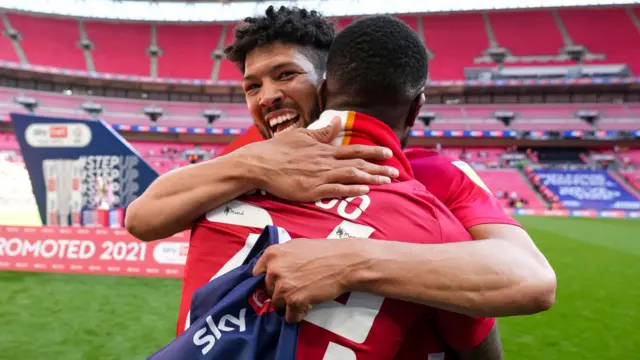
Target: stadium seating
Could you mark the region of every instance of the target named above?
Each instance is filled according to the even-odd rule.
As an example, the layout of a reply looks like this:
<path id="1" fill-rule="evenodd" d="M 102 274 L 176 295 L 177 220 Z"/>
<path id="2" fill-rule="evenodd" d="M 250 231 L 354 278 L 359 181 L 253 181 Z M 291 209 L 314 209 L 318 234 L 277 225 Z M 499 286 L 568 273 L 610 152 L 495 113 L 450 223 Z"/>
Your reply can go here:
<path id="1" fill-rule="evenodd" d="M 499 192 L 510 194 L 514 192 L 516 193 L 518 199 L 524 199 L 529 203 L 525 207 L 529 208 L 540 209 L 546 208 L 546 206 L 527 182 L 519 170 L 513 169 L 500 169 L 496 170 L 478 170 L 477 172 L 490 190 L 495 194 Z M 508 199 L 503 198 L 501 201 L 504 207 L 508 207 Z"/>
<path id="2" fill-rule="evenodd" d="M 221 80 L 239 80 L 242 76 L 242 74 L 235 64 L 223 58 L 220 64 L 220 69 L 218 79 Z M 234 38 L 235 28 L 231 26 L 227 26 L 227 30 L 225 39 L 224 43 L 225 47 L 229 45 L 233 42 Z"/>
<path id="3" fill-rule="evenodd" d="M 45 65 L 62 68 L 86 70 L 85 58 L 81 49 L 78 44 L 80 37 L 78 22 L 73 19 L 63 19 L 8 13 L 7 16 L 14 28 L 19 31 L 22 36 L 21 46 L 29 63 L 37 65 Z M 130 71 L 128 67 L 126 71 Z"/>
<path id="4" fill-rule="evenodd" d="M 19 149 L 19 145 L 14 134 L 10 133 L 0 132 L 0 151 L 18 151 Z"/>
<path id="5" fill-rule="evenodd" d="M 30 91 L 7 88 L 0 88 L 0 115 L 12 112 L 26 112 L 23 108 L 13 102 L 13 96 L 26 95 L 39 99 L 40 103 L 37 113 L 45 115 L 68 117 L 84 117 L 88 116 L 79 108 L 82 103 L 92 101 L 103 105 L 104 109 L 102 119 L 113 124 L 150 125 L 149 119 L 141 112 L 143 108 L 154 105 L 163 109 L 165 113 L 156 124 L 163 126 L 206 127 L 206 121 L 201 115 L 202 110 L 216 108 L 224 114 L 214 125 L 221 127 L 247 127 L 252 120 L 245 104 L 215 104 L 169 101 L 155 101 L 69 95 L 48 92 Z M 429 128 L 433 130 L 505 130 L 504 124 L 492 117 L 494 112 L 501 110 L 510 110 L 516 112 L 516 118 L 510 127 L 515 130 L 594 130 L 588 123 L 575 118 L 574 113 L 580 109 L 588 109 L 600 111 L 603 118 L 598 125 L 598 129 L 607 130 L 636 130 L 640 128 L 640 106 L 611 104 L 543 104 L 535 105 L 427 105 L 425 110 L 436 113 L 436 118 Z M 417 121 L 414 129 L 424 129 L 424 124 Z"/>
<path id="6" fill-rule="evenodd" d="M 496 39 L 498 45 L 509 49 L 512 54 L 516 56 L 537 55 L 553 55 L 559 53 L 559 49 L 564 46 L 564 41 L 561 33 L 555 23 L 551 12 L 547 10 L 534 10 L 518 12 L 511 11 L 493 12 L 489 12 L 488 14 Z M 522 33 L 522 29 L 527 29 L 528 33 L 525 41 L 523 41 Z"/>
<path id="7" fill-rule="evenodd" d="M 95 51 L 91 51 L 96 71 L 100 72 L 122 74 L 128 74 L 144 76 L 150 76 L 150 61 L 146 51 L 150 44 L 151 36 L 151 28 L 149 24 L 139 23 L 114 23 L 87 21 L 85 25 L 87 36 L 94 43 Z M 184 56 L 184 60 L 189 67 L 191 60 L 191 55 Z M 48 34 L 43 34 L 48 40 Z"/>
<path id="8" fill-rule="evenodd" d="M 514 56 L 537 56 L 550 57 L 546 64 L 559 64 L 552 57 L 560 54 L 560 49 L 572 41 L 577 45 L 585 45 L 591 53 L 605 55 L 604 59 L 591 62 L 611 64 L 627 64 L 636 74 L 640 71 L 640 35 L 631 18 L 623 7 L 605 8 L 598 7 L 555 10 L 494 11 L 484 14 L 477 12 L 461 12 L 398 16 L 422 36 L 432 54 L 430 75 L 432 80 L 447 80 L 464 79 L 464 68 L 491 66 L 475 62 L 490 46 L 492 39 L 499 46 L 504 47 Z M 154 76 L 147 49 L 152 45 L 152 25 L 148 23 L 90 21 L 54 18 L 14 13 L 8 13 L 11 24 L 21 35 L 20 44 L 23 48 L 29 63 L 64 68 L 88 70 L 82 51 L 77 44 L 81 37 L 78 22 L 84 22 L 87 38 L 95 45 L 91 52 L 96 71 L 108 73 Z M 156 43 L 160 50 L 157 77 L 194 78 L 224 80 L 240 80 L 240 71 L 229 61 L 221 59 L 217 78 L 212 72 L 215 63 L 210 53 L 221 44 L 228 45 L 233 40 L 235 24 L 162 24 L 156 26 Z M 0 41 L 0 60 L 19 61 L 10 41 L 4 36 Z M 551 12 L 558 11 L 560 20 L 568 32 L 565 40 Z M 354 18 L 341 18 L 335 20 L 338 31 L 352 22 Z M 542 65 L 528 61 L 516 65 Z M 636 14 L 640 13 L 639 8 L 633 8 Z M 570 61 L 559 62 L 567 65 Z"/>
<path id="9" fill-rule="evenodd" d="M 211 77 L 213 66 L 212 52 L 217 48 L 222 31 L 222 26 L 218 25 L 157 25 L 157 42 L 162 52 L 158 62 L 158 77 L 179 78 L 206 79 Z M 185 54 L 188 54 L 189 66 L 184 66 Z"/>
<path id="10" fill-rule="evenodd" d="M 473 66 L 473 58 L 482 56 L 483 51 L 488 48 L 489 42 L 481 14 L 477 13 L 443 13 L 445 14 L 423 15 L 422 20 L 425 44 L 435 54 L 430 63 L 430 79 L 436 80 L 459 79 L 463 78 L 463 68 Z"/>
<path id="11" fill-rule="evenodd" d="M 464 148 L 464 154 L 462 148 L 447 148 L 442 150 L 442 153 L 451 156 L 459 158 L 464 161 L 471 164 L 480 164 L 493 166 L 497 167 L 500 163 L 500 155 L 504 153 L 506 149 L 500 148 Z"/>
<path id="12" fill-rule="evenodd" d="M 627 150 L 629 151 L 622 152 L 618 155 L 620 159 L 624 161 L 627 157 L 630 162 L 632 166 L 633 165 L 640 167 L 640 150 Z"/>
<path id="13" fill-rule="evenodd" d="M 634 171 L 621 171 L 620 173 L 625 180 L 638 191 L 640 191 L 640 173 L 639 169 Z"/>
<path id="14" fill-rule="evenodd" d="M 640 33 L 623 8 L 584 8 L 582 9 L 567 9 L 559 10 L 560 16 L 575 44 L 585 45 L 590 52 L 606 54 L 606 63 L 627 64 L 637 74 L 640 70 Z"/>

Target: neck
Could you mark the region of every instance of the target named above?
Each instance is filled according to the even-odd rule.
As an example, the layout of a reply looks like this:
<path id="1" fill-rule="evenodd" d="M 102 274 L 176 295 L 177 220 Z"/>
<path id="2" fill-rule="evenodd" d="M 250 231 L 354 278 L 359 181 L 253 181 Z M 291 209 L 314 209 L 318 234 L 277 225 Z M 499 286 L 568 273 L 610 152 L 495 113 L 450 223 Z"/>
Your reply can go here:
<path id="1" fill-rule="evenodd" d="M 404 181 L 412 179 L 413 175 L 411 168 L 402 150 L 399 138 L 387 125 L 379 120 L 361 112 L 349 111 L 328 110 L 323 112 L 319 119 L 308 127 L 310 129 L 317 129 L 328 125 L 334 117 L 340 117 L 342 124 L 342 130 L 337 137 L 332 143 L 334 145 L 350 145 L 354 144 L 383 146 L 389 148 L 393 153 L 393 158 L 383 162 L 380 164 L 394 167 L 399 170 L 400 174 L 399 180 Z"/>
<path id="2" fill-rule="evenodd" d="M 370 116 L 384 123 L 391 128 L 399 140 L 401 140 L 404 134 L 404 119 L 402 119 L 402 115 L 390 112 L 388 105 L 370 106 L 365 107 L 354 105 L 348 105 L 344 102 L 338 101 L 332 102 L 327 102 L 327 109 L 330 109 L 338 111 L 353 111 Z"/>

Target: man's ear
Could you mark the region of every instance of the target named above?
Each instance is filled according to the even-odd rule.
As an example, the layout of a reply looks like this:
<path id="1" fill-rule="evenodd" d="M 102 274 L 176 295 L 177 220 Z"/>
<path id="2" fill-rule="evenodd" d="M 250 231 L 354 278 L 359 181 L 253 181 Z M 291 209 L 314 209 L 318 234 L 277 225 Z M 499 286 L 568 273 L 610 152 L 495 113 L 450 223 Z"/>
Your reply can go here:
<path id="1" fill-rule="evenodd" d="M 324 78 L 320 83 L 317 90 L 317 102 L 319 113 L 321 113 L 325 110 L 326 100 L 326 81 Z"/>
<path id="2" fill-rule="evenodd" d="M 406 127 L 410 128 L 414 126 L 415 122 L 422 107 L 425 103 L 426 99 L 424 94 L 424 90 L 421 90 L 420 94 L 415 97 L 411 104 L 405 123 Z"/>

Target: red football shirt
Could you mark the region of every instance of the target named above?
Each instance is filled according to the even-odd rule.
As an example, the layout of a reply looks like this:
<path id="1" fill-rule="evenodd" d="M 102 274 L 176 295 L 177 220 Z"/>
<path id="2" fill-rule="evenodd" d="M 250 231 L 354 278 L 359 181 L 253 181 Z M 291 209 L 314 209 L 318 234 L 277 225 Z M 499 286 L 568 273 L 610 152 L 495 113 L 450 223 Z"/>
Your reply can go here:
<path id="1" fill-rule="evenodd" d="M 419 149 L 410 149 L 405 152 L 413 170 L 415 179 L 424 185 L 426 189 L 445 205 L 463 225 L 467 229 L 476 225 L 493 223 L 498 224 L 506 224 L 520 226 L 511 216 L 506 213 L 496 197 L 491 192 L 473 169 L 466 163 L 453 157 L 445 155 L 433 150 Z"/>
<path id="2" fill-rule="evenodd" d="M 375 187 L 367 196 L 320 201 L 313 204 L 288 203 L 260 193 L 244 196 L 208 213 L 193 228 L 185 272 L 178 332 L 182 331 L 186 322 L 190 300 L 194 291 L 213 278 L 223 274 L 239 265 L 249 251 L 264 226 L 275 225 L 286 229 L 292 237 L 328 238 L 365 237 L 376 239 L 396 239 L 416 243 L 439 243 L 470 240 L 469 234 L 445 207 L 426 192 L 421 184 L 413 180 Z M 355 355 L 360 359 L 392 358 L 399 350 L 398 359 L 413 358 L 411 354 L 441 352 L 444 346 L 436 337 L 429 337 L 437 333 L 447 333 L 447 326 L 455 328 L 448 320 L 443 328 L 440 320 L 453 315 L 423 306 L 380 297 L 371 294 L 353 293 L 334 301 L 316 306 L 301 324 L 297 358 L 302 359 L 340 359 Z M 467 344 L 477 341 L 470 335 L 471 339 L 455 340 L 450 345 L 457 343 Z M 411 341 L 414 329 L 420 329 L 420 341 Z"/>

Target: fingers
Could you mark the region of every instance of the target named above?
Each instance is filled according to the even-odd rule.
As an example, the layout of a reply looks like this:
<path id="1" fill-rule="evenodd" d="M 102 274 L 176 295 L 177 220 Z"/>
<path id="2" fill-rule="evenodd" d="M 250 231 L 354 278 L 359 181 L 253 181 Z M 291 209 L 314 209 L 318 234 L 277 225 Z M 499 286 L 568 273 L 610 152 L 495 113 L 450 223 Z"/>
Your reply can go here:
<path id="1" fill-rule="evenodd" d="M 382 166 L 370 164 L 372 166 L 367 168 L 368 172 L 359 169 L 355 167 L 348 167 L 335 169 L 328 172 L 322 176 L 322 183 L 329 184 L 339 184 L 348 185 L 352 184 L 369 185 L 381 185 L 390 183 L 391 179 L 388 175 L 389 171 Z"/>
<path id="2" fill-rule="evenodd" d="M 268 260 L 266 254 L 263 254 L 258 260 L 255 265 L 253 269 L 253 276 L 256 276 L 263 273 L 267 272 L 267 266 Z"/>
<path id="3" fill-rule="evenodd" d="M 317 200 L 333 198 L 350 197 L 355 197 L 365 195 L 370 191 L 369 187 L 365 185 L 353 185 L 331 184 L 326 184 L 319 186 L 312 191 L 311 198 Z"/>
<path id="4" fill-rule="evenodd" d="M 336 153 L 334 157 L 337 159 L 361 159 L 373 161 L 380 161 L 385 160 L 390 158 L 394 155 L 391 150 L 387 148 L 378 146 L 356 145 L 344 145 L 336 148 Z"/>
<path id="5" fill-rule="evenodd" d="M 338 117 L 334 117 L 329 125 L 325 127 L 319 129 L 313 130 L 308 130 L 309 137 L 310 136 L 319 142 L 327 144 L 334 140 L 337 137 L 341 130 L 341 119 Z"/>
<path id="6" fill-rule="evenodd" d="M 306 316 L 311 308 L 311 305 L 293 304 L 287 304 L 286 306 L 285 321 L 290 324 L 298 323 Z"/>
<path id="7" fill-rule="evenodd" d="M 385 166 L 379 165 L 360 159 L 355 159 L 353 160 L 348 160 L 344 162 L 344 166 L 348 166 L 356 168 L 365 172 L 371 175 L 377 175 L 395 178 L 399 176 L 399 172 L 396 168 L 389 166 Z"/>
<path id="8" fill-rule="evenodd" d="M 277 311 L 280 311 L 285 310 L 285 303 L 282 285 L 278 284 L 276 284 L 273 292 L 271 296 L 272 304 Z"/>

